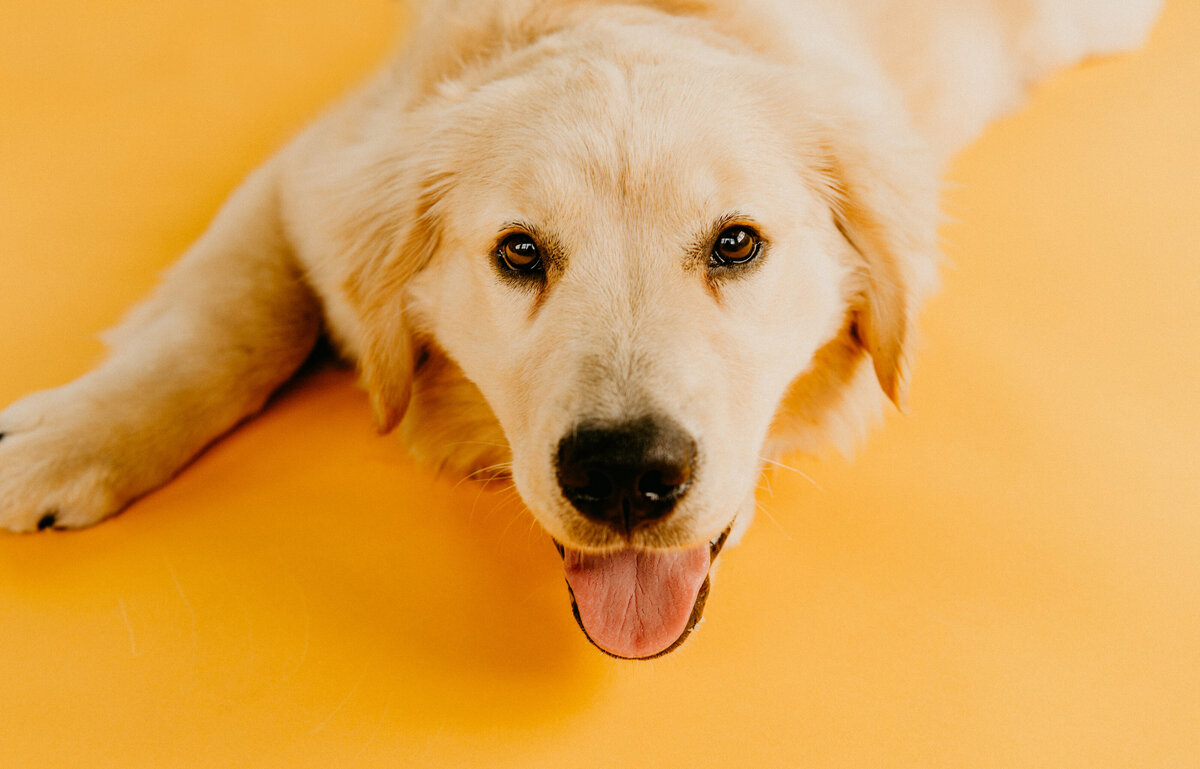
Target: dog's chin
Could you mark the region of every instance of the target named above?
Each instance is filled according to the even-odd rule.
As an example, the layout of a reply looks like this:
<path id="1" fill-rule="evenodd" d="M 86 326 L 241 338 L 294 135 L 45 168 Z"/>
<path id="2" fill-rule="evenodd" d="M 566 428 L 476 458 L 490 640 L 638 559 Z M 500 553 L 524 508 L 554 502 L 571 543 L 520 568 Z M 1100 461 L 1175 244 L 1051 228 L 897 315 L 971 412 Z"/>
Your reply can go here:
<path id="1" fill-rule="evenodd" d="M 555 542 L 562 559 L 574 616 L 589 641 L 606 654 L 623 659 L 649 659 L 664 655 L 681 646 L 700 621 L 710 588 L 710 571 L 732 530 L 732 524 L 714 540 L 686 549 L 654 549 L 627 547 L 601 553 L 586 552 Z"/>

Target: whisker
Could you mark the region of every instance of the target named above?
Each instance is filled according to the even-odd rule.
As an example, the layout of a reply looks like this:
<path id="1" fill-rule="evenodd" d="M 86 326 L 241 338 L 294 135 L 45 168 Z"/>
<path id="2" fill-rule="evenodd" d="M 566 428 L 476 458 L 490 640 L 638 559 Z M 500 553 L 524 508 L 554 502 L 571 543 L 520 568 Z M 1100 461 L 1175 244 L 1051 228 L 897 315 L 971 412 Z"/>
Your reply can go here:
<path id="1" fill-rule="evenodd" d="M 765 469 L 760 471 L 760 480 L 759 487 L 765 486 L 765 489 L 772 499 L 775 497 L 772 484 L 771 484 L 769 475 Z"/>
<path id="2" fill-rule="evenodd" d="M 795 540 L 782 524 L 764 505 L 756 502 L 756 509 L 762 512 L 776 527 L 786 540 L 790 542 Z"/>
<path id="3" fill-rule="evenodd" d="M 506 510 L 512 508 L 514 503 L 517 503 L 518 510 L 524 511 L 525 507 L 518 493 L 516 492 L 515 485 L 510 482 L 506 487 L 495 490 L 495 494 L 496 502 L 492 510 Z"/>
<path id="4" fill-rule="evenodd" d="M 797 468 L 786 464 L 759 456 L 759 459 L 764 463 L 790 471 L 795 473 L 810 483 L 820 492 L 825 493 L 825 489 L 810 476 Z"/>
<path id="5" fill-rule="evenodd" d="M 510 445 L 492 442 L 475 440 L 463 440 L 445 444 L 449 446 L 472 445 L 480 445 L 504 449 L 510 449 Z"/>
<path id="6" fill-rule="evenodd" d="M 496 541 L 497 545 L 502 542 L 509 531 L 516 522 L 523 517 L 523 511 L 518 511 L 511 514 L 508 522 L 497 539 Z"/>
<path id="7" fill-rule="evenodd" d="M 485 485 L 480 484 L 470 510 L 469 521 L 473 520 L 478 509 L 479 503 L 485 491 L 489 491 L 493 501 L 492 506 L 486 511 L 486 515 L 495 515 L 510 504 L 514 499 L 521 500 L 516 488 L 515 483 L 510 480 L 504 486 L 494 489 L 488 489 Z M 519 510 L 524 511 L 523 503 Z"/>
<path id="8" fill-rule="evenodd" d="M 467 481 L 475 481 L 480 479 L 476 477 L 484 473 L 493 472 L 491 476 L 482 480 L 484 484 L 494 481 L 503 476 L 511 471 L 512 462 L 503 462 L 475 470 L 465 475 L 456 482 L 454 488 L 456 489 L 463 483 Z"/>
<path id="9" fill-rule="evenodd" d="M 478 505 L 486 489 L 486 484 L 479 484 L 477 488 L 477 492 L 473 500 L 468 518 L 468 522 L 473 522 L 478 509 Z M 455 488 L 465 480 L 467 480 L 465 477 L 456 484 Z"/>
<path id="10" fill-rule="evenodd" d="M 512 462 L 502 462 L 486 467 L 478 469 L 467 475 L 467 478 L 473 478 L 484 473 L 490 472 L 493 474 L 488 477 L 487 481 L 492 481 L 506 474 L 511 474 Z"/>

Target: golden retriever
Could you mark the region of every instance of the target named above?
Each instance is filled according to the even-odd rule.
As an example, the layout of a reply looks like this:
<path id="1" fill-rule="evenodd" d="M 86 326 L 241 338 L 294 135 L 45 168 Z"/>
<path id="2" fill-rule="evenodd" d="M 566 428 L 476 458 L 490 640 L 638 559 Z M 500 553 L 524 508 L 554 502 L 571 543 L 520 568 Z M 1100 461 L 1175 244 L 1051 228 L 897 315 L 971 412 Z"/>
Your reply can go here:
<path id="1" fill-rule="evenodd" d="M 30 395 L 0 413 L 0 526 L 15 531 L 88 526 L 162 484 L 209 443 L 254 412 L 305 360 L 322 332 L 359 368 L 381 431 L 399 427 L 417 455 L 461 475 L 504 466 L 533 515 L 558 543 L 577 619 L 592 642 L 612 656 L 646 659 L 678 646 L 700 616 L 716 554 L 749 523 L 761 465 L 782 452 L 854 445 L 876 417 L 883 398 L 903 400 L 918 307 L 936 283 L 939 180 L 946 158 L 1018 101 L 1032 80 L 1082 57 L 1136 46 L 1157 14 L 1157 0 L 442 0 L 428 2 L 405 48 L 372 79 L 249 176 L 156 292 L 107 337 L 113 353 L 98 369 L 63 387 Z"/>

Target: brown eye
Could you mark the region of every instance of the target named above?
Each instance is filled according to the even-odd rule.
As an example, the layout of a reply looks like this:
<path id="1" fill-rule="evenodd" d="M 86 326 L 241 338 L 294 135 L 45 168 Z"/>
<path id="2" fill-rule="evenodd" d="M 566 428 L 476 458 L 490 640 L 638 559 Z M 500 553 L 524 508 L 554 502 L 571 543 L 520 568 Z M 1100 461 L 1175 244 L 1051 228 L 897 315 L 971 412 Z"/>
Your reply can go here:
<path id="1" fill-rule="evenodd" d="M 524 233 L 516 233 L 504 238 L 498 250 L 498 255 L 504 267 L 514 272 L 528 274 L 539 272 L 542 268 L 541 255 L 539 249 L 531 236 Z"/>
<path id="2" fill-rule="evenodd" d="M 713 261 L 719 265 L 732 265 L 748 263 L 758 255 L 761 243 L 760 237 L 753 229 L 739 224 L 725 228 L 720 234 L 713 249 Z"/>

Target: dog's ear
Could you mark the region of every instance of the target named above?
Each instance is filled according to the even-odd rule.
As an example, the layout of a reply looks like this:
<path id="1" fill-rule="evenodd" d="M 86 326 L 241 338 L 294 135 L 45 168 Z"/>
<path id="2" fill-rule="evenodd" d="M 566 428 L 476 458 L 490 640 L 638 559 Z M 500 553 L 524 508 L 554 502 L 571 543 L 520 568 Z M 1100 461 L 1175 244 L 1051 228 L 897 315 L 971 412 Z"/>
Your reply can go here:
<path id="1" fill-rule="evenodd" d="M 851 332 L 870 356 L 882 391 L 900 408 L 904 403 L 919 302 L 931 291 L 936 280 L 937 255 L 936 230 L 938 219 L 936 186 L 930 186 L 933 175 L 917 160 L 905 166 L 907 152 L 898 157 L 861 156 L 850 159 L 832 149 L 826 157 L 824 185 L 830 198 L 834 222 L 856 258 L 855 281 L 851 303 Z"/>
<path id="2" fill-rule="evenodd" d="M 327 206 L 320 214 L 329 222 L 333 248 L 344 254 L 350 268 L 343 278 L 342 290 L 358 320 L 360 348 L 356 351 L 363 385 L 368 393 L 379 433 L 388 433 L 404 418 L 412 392 L 416 347 L 405 310 L 406 287 L 411 278 L 427 264 L 437 248 L 441 229 L 435 211 L 437 177 L 416 165 L 412 157 L 378 148 L 352 147 L 325 183 Z"/>
<path id="3" fill-rule="evenodd" d="M 362 333 L 359 366 L 363 385 L 369 396 L 376 428 L 381 435 L 390 432 L 401 422 L 407 410 L 411 397 L 414 372 L 414 345 L 404 315 L 404 309 L 400 301 L 387 301 L 382 291 L 370 291 L 370 296 L 361 299 L 360 312 Z M 351 280 L 366 285 L 372 280 L 371 276 L 357 275 Z"/>
<path id="4" fill-rule="evenodd" d="M 912 330 L 910 316 L 912 303 L 907 290 L 908 281 L 901 259 L 870 215 L 847 191 L 839 190 L 839 199 L 834 211 L 835 226 L 862 261 L 857 278 L 852 316 L 851 333 L 870 355 L 876 376 L 883 391 L 892 402 L 900 407 L 904 400 L 909 373 L 908 342 Z"/>
<path id="5" fill-rule="evenodd" d="M 350 275 L 345 285 L 347 294 L 360 319 L 361 345 L 359 363 L 363 384 L 369 395 L 377 428 L 380 433 L 389 433 L 403 418 L 411 398 L 416 346 L 405 312 L 405 289 L 408 282 L 432 257 L 439 240 L 439 228 L 430 211 L 431 207 L 422 195 L 422 202 L 412 219 L 403 226 L 401 233 L 389 232 L 390 228 L 375 232 L 373 247 Z"/>

